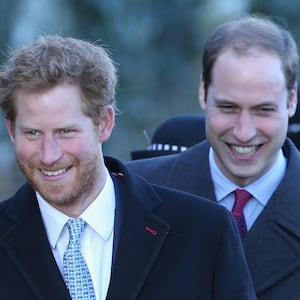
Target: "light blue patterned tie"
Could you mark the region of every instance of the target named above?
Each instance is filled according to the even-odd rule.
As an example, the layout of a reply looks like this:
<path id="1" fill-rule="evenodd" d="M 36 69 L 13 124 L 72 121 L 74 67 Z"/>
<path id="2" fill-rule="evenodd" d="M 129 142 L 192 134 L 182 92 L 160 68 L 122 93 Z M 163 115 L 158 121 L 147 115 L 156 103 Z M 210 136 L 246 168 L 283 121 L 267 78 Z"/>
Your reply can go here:
<path id="1" fill-rule="evenodd" d="M 80 239 L 85 225 L 85 221 L 79 217 L 75 219 L 70 219 L 66 224 L 68 228 L 69 232 L 69 243 L 64 254 L 63 261 L 63 265 L 64 279 L 69 291 L 72 300 L 92 300 L 96 299 L 95 296 L 92 280 L 86 263 L 81 253 Z"/>

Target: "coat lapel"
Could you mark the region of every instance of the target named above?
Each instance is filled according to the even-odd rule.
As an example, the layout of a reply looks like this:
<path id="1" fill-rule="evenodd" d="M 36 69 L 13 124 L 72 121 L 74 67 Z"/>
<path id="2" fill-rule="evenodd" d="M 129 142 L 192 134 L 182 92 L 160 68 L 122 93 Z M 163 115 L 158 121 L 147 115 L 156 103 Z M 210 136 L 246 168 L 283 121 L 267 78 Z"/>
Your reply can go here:
<path id="1" fill-rule="evenodd" d="M 122 180 L 115 180 L 117 199 L 117 211 L 116 216 L 118 228 L 115 228 L 115 238 L 118 242 L 114 248 L 115 256 L 107 299 L 136 299 L 143 286 L 166 239 L 170 230 L 169 226 L 151 212 L 160 202 L 157 195 L 142 179 L 138 185 L 136 180 L 134 189 L 128 188 L 131 184 L 122 185 Z"/>
<path id="2" fill-rule="evenodd" d="M 283 148 L 283 151 L 288 160 L 288 167 L 284 178 L 270 200 L 268 204 L 255 222 L 253 226 L 243 241 L 245 251 L 250 271 L 252 275 L 255 288 L 258 295 L 270 288 L 270 287 L 300 268 L 300 204 L 300 197 L 296 187 L 299 185 L 300 171 L 300 154 L 293 144 L 288 139 Z M 181 180 L 182 176 L 176 177 L 174 175 L 171 184 L 180 189 L 188 191 L 209 199 L 216 201 L 213 184 L 210 174 L 208 159 L 209 143 L 205 141 L 182 153 L 176 163 L 176 169 L 179 174 L 184 174 L 184 172 L 190 172 L 189 177 L 192 180 Z M 200 165 L 201 173 L 195 166 Z M 195 184 L 196 177 L 198 184 Z M 187 155 L 187 159 L 183 158 Z"/>
<path id="3" fill-rule="evenodd" d="M 295 192 L 296 188 L 299 184 L 298 180 L 300 177 L 300 157 L 297 150 L 290 146 L 291 155 L 289 155 L 288 166 L 286 174 L 284 178 L 267 205 L 256 221 L 244 240 L 245 252 L 252 277 L 257 294 L 259 294 L 300 268 L 300 228 L 299 224 L 300 216 L 299 196 Z"/>
<path id="4" fill-rule="evenodd" d="M 50 247 L 48 241 L 34 192 L 32 190 L 29 185 L 25 185 L 21 190 L 14 198 L 15 198 L 8 209 L 7 214 L 8 225 L 4 231 L 0 233 L 2 237 L 0 244 L 7 256 L 11 261 L 12 265 L 23 278 L 26 284 L 30 286 L 37 299 L 55 299 L 66 300 L 70 298 L 62 277 L 57 266 Z"/>

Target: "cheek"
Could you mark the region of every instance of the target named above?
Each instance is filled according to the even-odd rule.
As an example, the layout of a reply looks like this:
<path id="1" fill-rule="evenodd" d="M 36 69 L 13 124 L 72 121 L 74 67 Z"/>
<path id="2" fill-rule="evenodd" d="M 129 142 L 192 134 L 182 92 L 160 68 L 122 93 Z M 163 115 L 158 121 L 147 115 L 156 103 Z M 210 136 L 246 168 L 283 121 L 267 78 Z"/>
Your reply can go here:
<path id="1" fill-rule="evenodd" d="M 20 159 L 24 161 L 28 161 L 29 160 L 38 153 L 39 150 L 37 145 L 33 143 L 29 143 L 23 142 L 16 140 L 15 143 L 15 148 L 16 156 Z"/>
<path id="2" fill-rule="evenodd" d="M 288 126 L 288 118 L 284 117 L 278 117 L 274 118 L 261 118 L 257 120 L 256 125 L 257 129 L 262 132 L 264 132 L 267 134 L 278 135 L 282 134 L 286 135 Z"/>
<path id="3" fill-rule="evenodd" d="M 83 160 L 91 156 L 91 154 L 101 151 L 99 149 L 99 145 L 95 139 L 90 139 L 92 140 L 76 140 L 69 143 L 64 144 L 63 148 L 65 153 L 67 153 L 72 156 L 78 158 L 79 160 Z"/>
<path id="4" fill-rule="evenodd" d="M 214 113 L 216 114 L 210 114 L 208 118 L 206 120 L 206 127 L 207 131 L 212 132 L 215 134 L 222 133 L 228 131 L 229 129 L 234 127 L 234 122 L 233 118 L 231 118 L 222 114 L 218 113 Z"/>

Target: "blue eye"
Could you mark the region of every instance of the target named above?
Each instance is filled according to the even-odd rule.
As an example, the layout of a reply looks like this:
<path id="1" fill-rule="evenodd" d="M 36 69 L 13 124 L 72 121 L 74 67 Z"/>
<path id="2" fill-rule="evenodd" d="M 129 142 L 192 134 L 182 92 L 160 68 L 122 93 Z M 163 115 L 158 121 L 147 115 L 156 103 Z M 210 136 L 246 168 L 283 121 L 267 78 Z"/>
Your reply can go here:
<path id="1" fill-rule="evenodd" d="M 219 107 L 221 111 L 229 113 L 230 112 L 234 112 L 236 108 L 232 105 L 220 105 Z"/>
<path id="2" fill-rule="evenodd" d="M 64 128 L 62 129 L 61 129 L 57 132 L 62 136 L 68 137 L 72 137 L 76 134 L 77 130 L 68 128 Z"/>
<path id="3" fill-rule="evenodd" d="M 71 130 L 69 129 L 62 129 L 61 132 L 63 134 L 67 134 L 71 132 Z"/>
<path id="4" fill-rule="evenodd" d="M 28 135 L 35 136 L 36 136 L 40 133 L 36 130 L 29 130 L 31 131 L 27 131 L 26 134 Z"/>

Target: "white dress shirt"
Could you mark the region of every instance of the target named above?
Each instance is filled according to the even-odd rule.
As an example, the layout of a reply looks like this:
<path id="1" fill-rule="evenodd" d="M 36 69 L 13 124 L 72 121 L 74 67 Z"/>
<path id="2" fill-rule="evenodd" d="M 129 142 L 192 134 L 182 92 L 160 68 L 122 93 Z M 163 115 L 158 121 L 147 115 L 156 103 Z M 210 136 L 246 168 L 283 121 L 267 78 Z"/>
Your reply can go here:
<path id="1" fill-rule="evenodd" d="M 101 192 L 89 207 L 80 216 L 86 223 L 81 240 L 81 250 L 82 254 L 85 259 L 91 275 L 97 300 L 105 300 L 107 293 L 110 279 L 112 262 L 113 240 L 114 219 L 115 211 L 115 193 L 112 179 L 106 170 L 107 174 L 105 184 Z M 63 255 L 69 240 L 69 232 L 65 225 L 70 217 L 64 214 L 50 205 L 37 193 L 38 202 L 50 245 L 61 274 L 63 275 Z"/>
<path id="2" fill-rule="evenodd" d="M 287 161 L 283 154 L 281 148 L 278 154 L 276 161 L 268 172 L 252 183 L 247 186 L 243 187 L 238 186 L 227 178 L 224 175 L 218 167 L 215 161 L 212 146 L 209 151 L 209 159 L 210 171 L 214 187 L 216 199 L 219 204 L 224 206 L 231 211 L 234 203 L 234 196 L 232 192 L 236 189 L 246 189 L 253 196 L 247 203 L 244 209 L 244 214 L 248 231 L 250 229 L 259 215 L 267 204 L 276 189 L 284 176 L 286 169 Z"/>

